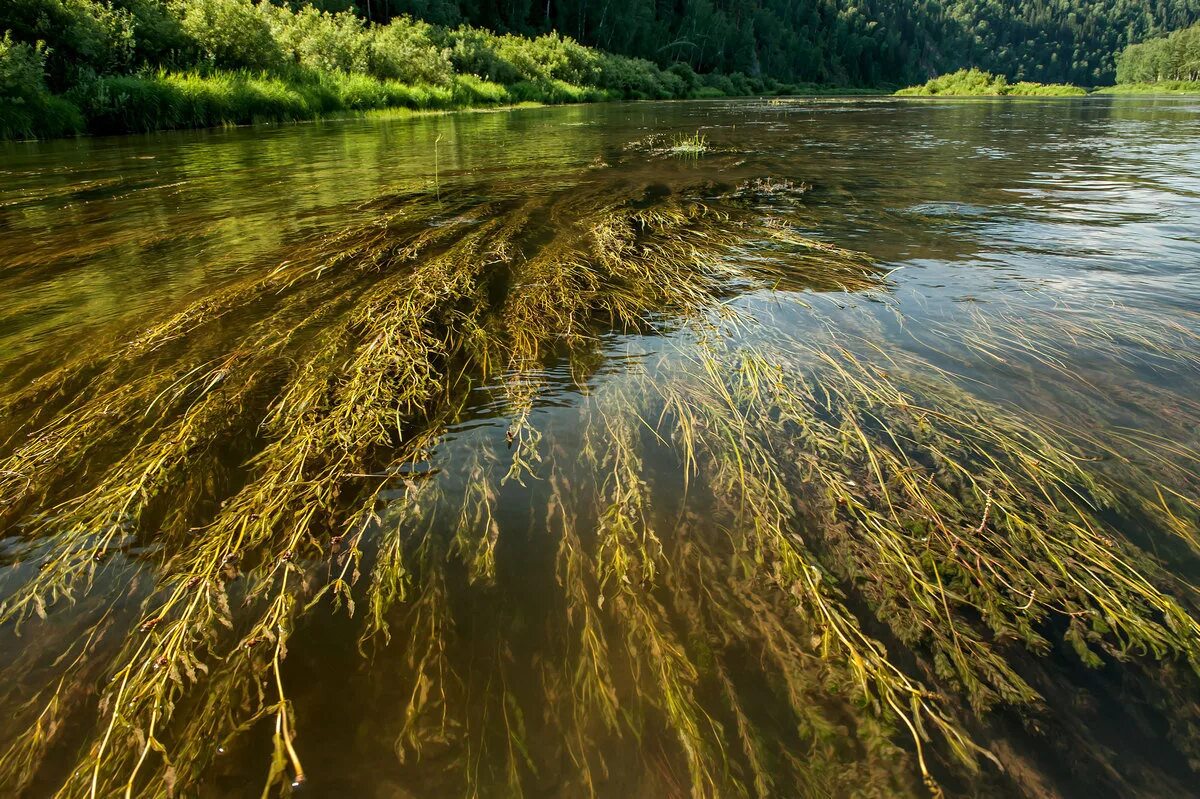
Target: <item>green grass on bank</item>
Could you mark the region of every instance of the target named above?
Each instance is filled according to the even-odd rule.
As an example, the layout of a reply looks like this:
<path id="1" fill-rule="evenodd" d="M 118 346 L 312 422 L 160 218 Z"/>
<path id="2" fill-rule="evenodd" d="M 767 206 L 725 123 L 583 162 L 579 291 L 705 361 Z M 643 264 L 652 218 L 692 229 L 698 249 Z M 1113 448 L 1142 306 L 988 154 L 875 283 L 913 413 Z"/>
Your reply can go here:
<path id="1" fill-rule="evenodd" d="M 82 133 L 116 133 L 311 119 L 325 115 L 393 109 L 434 110 L 539 103 L 782 95 L 814 90 L 758 75 L 697 73 L 686 63 L 661 64 L 597 50 L 555 33 L 529 38 L 461 25 L 450 29 L 401 15 L 382 25 L 366 21 L 349 11 L 329 13 L 306 3 L 273 3 L 250 0 L 147 0 L 125 10 L 96 0 L 24 0 L 0 11 L 0 138 L 52 137 Z"/>
<path id="2" fill-rule="evenodd" d="M 1082 96 L 1088 94 L 1084 88 L 1065 84 L 1043 84 L 1028 82 L 1009 83 L 1006 77 L 973 68 L 959 70 L 930 80 L 924 84 L 905 88 L 896 92 L 896 96 Z"/>
<path id="3" fill-rule="evenodd" d="M 1033 96 L 1066 97 L 1087 96 L 1089 92 L 1081 87 L 1064 84 L 1042 84 L 1027 82 L 1009 83 L 1005 77 L 975 69 L 964 69 L 932 79 L 925 84 L 904 88 L 894 93 L 898 96 Z M 1200 94 L 1200 81 L 1176 80 L 1162 80 L 1155 82 L 1124 83 L 1093 89 L 1090 93 L 1106 95 L 1180 94 Z"/>
<path id="4" fill-rule="evenodd" d="M 60 96 L 43 92 L 11 102 L 0 98 L 0 138 L 49 138 L 82 134 L 110 134 L 265 123 L 294 122 L 338 114 L 394 109 L 431 111 L 539 104 L 599 102 L 626 99 L 625 93 L 552 79 L 501 84 L 471 75 L 455 75 L 445 85 L 413 84 L 355 73 L 294 70 L 286 75 L 240 70 L 101 77 L 79 84 Z M 792 85 L 776 84 L 759 94 L 792 95 L 877 94 L 885 90 L 853 89 L 805 84 Z M 739 86 L 698 85 L 681 96 L 688 99 L 718 98 L 751 94 Z"/>
<path id="5" fill-rule="evenodd" d="M 1139 95 L 1162 94 L 1200 94 L 1200 81 L 1167 80 L 1149 83 L 1128 83 L 1097 89 L 1094 93 L 1110 95 Z"/>
<path id="6" fill-rule="evenodd" d="M 612 100 L 621 97 L 615 92 L 553 80 L 502 85 L 470 75 L 457 75 L 446 85 L 412 84 L 341 72 L 299 73 L 287 76 L 239 71 L 207 74 L 162 72 L 152 75 L 102 77 L 77 86 L 61 96 L 41 94 L 32 98 L 0 103 L 0 138 L 47 138 L 85 133 L 104 134 L 306 120 L 332 114 L 386 109 L 440 110 L 534 103 L 547 104 Z"/>
<path id="7" fill-rule="evenodd" d="M 66 132 L 116 133 L 306 120 L 337 113 L 386 109 L 441 110 L 531 102 L 546 103 L 583 102 L 613 99 L 613 94 L 600 89 L 576 86 L 560 81 L 503 85 L 468 75 L 457 75 L 446 85 L 409 84 L 358 74 L 331 72 L 286 77 L 264 73 L 226 72 L 206 75 L 195 73 L 162 73 L 151 76 L 119 76 L 100 79 L 72 90 L 66 100 L 78 109 L 76 130 Z M 26 130 L 26 135 L 56 135 L 55 130 Z"/>

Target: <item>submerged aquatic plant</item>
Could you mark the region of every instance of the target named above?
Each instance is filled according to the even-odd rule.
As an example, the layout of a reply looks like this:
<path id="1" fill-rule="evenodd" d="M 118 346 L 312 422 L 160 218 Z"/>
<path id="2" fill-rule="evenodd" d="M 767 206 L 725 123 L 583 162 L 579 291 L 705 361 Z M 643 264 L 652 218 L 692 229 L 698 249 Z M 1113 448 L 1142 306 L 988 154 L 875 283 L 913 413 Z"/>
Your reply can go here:
<path id="1" fill-rule="evenodd" d="M 103 618 L 82 647 L 63 647 L 57 671 L 3 727 L 0 782 L 18 792 L 40 780 L 63 796 L 168 795 L 204 781 L 218 752 L 260 733 L 271 739 L 265 794 L 306 780 L 304 726 L 289 661 L 318 608 L 345 610 L 360 650 L 395 678 L 377 719 L 399 765 L 429 792 L 520 796 L 563 761 L 562 795 L 596 794 L 634 783 L 658 795 L 900 795 L 973 779 L 980 761 L 1005 761 L 978 732 L 991 711 L 1040 712 L 1058 683 L 1030 665 L 1062 642 L 1084 666 L 1129 660 L 1187 683 L 1200 668 L 1197 590 L 1123 532 L 1132 518 L 1155 546 L 1198 541 L 1194 442 L 1137 438 L 1138 458 L 1121 455 L 1131 441 L 1081 426 L 1069 430 L 980 398 L 924 351 L 954 346 L 962 357 L 1026 358 L 1087 382 L 1056 341 L 1078 340 L 1130 367 L 1130 341 L 1157 368 L 1197 372 L 1195 328 L 1184 323 L 1073 330 L 1053 316 L 1034 328 L 1002 314 L 973 319 L 965 334 L 913 333 L 921 346 L 886 353 L 873 342 L 865 310 L 860 331 L 825 317 L 820 291 L 882 299 L 887 279 L 866 257 L 801 235 L 803 184 L 759 179 L 728 187 L 682 183 L 666 191 L 629 178 L 568 187 L 532 197 L 475 185 L 378 199 L 359 225 L 306 242 L 276 267 L 231 283 L 111 348 L 88 353 L 0 397 L 9 425 L 0 463 L 0 520 L 19 542 L 0 622 L 27 633 L 58 619 L 77 631 Z M 68 701 L 69 685 L 105 675 L 99 702 Z M 769 320 L 781 306 L 811 322 L 802 338 Z M 658 355 L 610 357 L 654 334 Z M 116 574 L 134 576 L 132 597 L 106 595 Z M 51 773 L 55 747 L 69 747 L 74 769 Z M 1197 408 L 1160 394 L 1187 426 Z M 551 415 L 565 384 L 577 399 Z M 455 765 L 421 770 L 449 751 Z"/>
<path id="2" fill-rule="evenodd" d="M 686 157 L 697 157 L 708 150 L 707 138 L 698 132 L 692 135 L 680 134 L 673 137 L 669 151 L 672 155 Z"/>

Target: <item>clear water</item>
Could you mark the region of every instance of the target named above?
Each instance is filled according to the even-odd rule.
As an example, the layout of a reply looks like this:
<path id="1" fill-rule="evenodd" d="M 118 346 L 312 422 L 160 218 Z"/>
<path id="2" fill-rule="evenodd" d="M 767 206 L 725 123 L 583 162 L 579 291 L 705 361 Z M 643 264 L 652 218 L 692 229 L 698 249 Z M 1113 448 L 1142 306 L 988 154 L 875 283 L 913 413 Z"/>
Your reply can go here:
<path id="1" fill-rule="evenodd" d="M 810 238 L 869 255 L 887 277 L 870 291 L 807 291 L 803 274 L 791 290 L 734 292 L 728 303 L 758 320 L 739 334 L 748 343 L 840 337 L 947 371 L 955 384 L 1000 408 L 1121 445 L 1143 435 L 1168 441 L 1184 492 L 1197 489 L 1200 304 L 1200 99 L 1088 98 L 1072 99 L 900 101 L 881 99 L 651 103 L 581 106 L 4 145 L 0 152 L 0 396 L 14 393 L 97 341 L 120 341 L 197 300 L 292 257 L 305 241 L 372 219 L 377 198 L 420 192 L 477 192 L 488 199 L 519 198 L 588 187 L 659 196 L 683 191 L 718 192 L 756 178 L 810 184 L 792 224 Z M 954 790 L 981 795 L 1184 795 L 1196 779 L 1198 698 L 1185 678 L 1175 714 L 1165 713 L 1143 684 L 1156 678 L 1136 664 L 1087 671 L 1058 649 L 1024 667 L 1039 686 L 1061 686 L 1036 713 L 1000 708 L 971 727 L 1008 768 L 972 776 L 943 761 L 938 774 Z M 461 771 L 479 751 L 452 735 L 429 744 L 419 759 L 399 757 L 409 664 L 402 637 L 360 654 L 357 625 L 323 608 L 302 621 L 285 663 L 307 777 L 304 794 L 319 796 L 440 797 L 462 792 Z M 491 705 L 477 693 L 496 689 L 471 663 L 506 662 L 530 747 L 517 758 L 527 796 L 581 796 L 576 766 L 540 716 L 534 673 L 548 655 L 534 632 L 542 615 L 560 611 L 554 592 L 556 543 L 545 532 L 546 481 L 504 484 L 496 508 L 502 531 L 496 584 L 458 593 L 453 661 L 462 671 L 454 711 Z M 53 608 L 47 620 L 0 630 L 4 707 L 19 707 L 60 674 L 59 654 L 94 625 L 107 606 L 128 626 L 165 559 L 148 544 L 122 552 L 120 563 L 100 572 L 92 598 Z M 545 366 L 532 422 L 541 432 L 545 463 L 567 463 L 583 445 L 580 419 L 592 397 L 635 368 L 668 371 L 687 335 L 615 333 L 603 337 L 596 370 L 581 383 L 566 361 Z M 486 384 L 449 428 L 432 461 L 449 502 L 466 491 L 471 453 L 503 453 L 512 407 Z M 651 724 L 637 743 L 612 744 L 599 796 L 687 795 L 663 735 Z M 269 720 L 225 745 L 191 795 L 251 796 L 260 791 L 270 753 Z M 69 770 L 92 722 L 101 669 L 70 682 L 75 728 L 54 747 L 27 792 L 47 796 Z M 0 517 L 1 592 L 12 593 L 35 565 L 19 518 Z M 686 512 L 686 486 L 671 482 L 671 458 L 650 453 L 646 460 L 663 476 L 662 518 Z M 1157 542 L 1154 551 L 1168 569 L 1193 582 L 1200 576 L 1195 553 L 1182 544 Z M 697 158 L 652 157 L 656 144 L 700 132 L 709 150 Z M 906 759 L 875 788 L 883 795 L 922 791 Z M 6 455 L 26 432 L 16 417 L 0 421 Z M 242 440 L 220 455 L 233 472 L 255 446 Z M 500 776 L 480 777 L 479 796 L 511 796 Z M 0 723 L 0 748 L 27 726 L 28 714 L 14 713 L 14 724 Z M 833 758 L 853 770 L 858 756 L 851 748 Z M 253 320 L 229 318 L 230 337 Z M 117 634 L 103 633 L 99 649 L 116 646 Z M 1196 612 L 1195 590 L 1179 598 Z"/>

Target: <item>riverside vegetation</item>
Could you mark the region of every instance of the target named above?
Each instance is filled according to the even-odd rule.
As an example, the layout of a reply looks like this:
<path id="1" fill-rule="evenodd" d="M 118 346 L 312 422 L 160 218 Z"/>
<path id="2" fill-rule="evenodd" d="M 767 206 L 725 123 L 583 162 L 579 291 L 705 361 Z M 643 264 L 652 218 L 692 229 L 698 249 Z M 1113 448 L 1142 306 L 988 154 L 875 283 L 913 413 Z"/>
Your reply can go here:
<path id="1" fill-rule="evenodd" d="M 1043 84 L 1027 82 L 1010 83 L 1003 75 L 997 75 L 972 68 L 933 78 L 924 84 L 903 89 L 896 92 L 897 96 L 1080 96 L 1088 94 L 1086 90 L 1076 86 L 1057 84 Z"/>
<path id="2" fill-rule="evenodd" d="M 1002 75 L 997 75 L 974 68 L 961 70 L 931 79 L 924 84 L 908 87 L 895 92 L 896 96 L 1077 97 L 1095 94 L 1200 94 L 1200 80 L 1195 80 L 1197 61 L 1189 60 L 1200 37 L 1200 26 L 1173 33 L 1171 37 L 1131 46 L 1118 57 L 1118 83 L 1114 86 L 1098 87 L 1091 92 L 1081 87 L 1064 84 L 1045 84 L 1026 82 L 1011 83 Z"/>
<path id="3" fill-rule="evenodd" d="M 328 13 L 307 5 L 298 9 L 247 0 L 140 0 L 112 5 L 91 0 L 17 0 L 0 11 L 0 137 L 55 136 L 85 131 L 120 132 L 306 119 L 334 112 L 389 108 L 444 109 L 528 102 L 558 103 L 615 99 L 693 97 L 796 92 L 799 87 L 742 75 L 698 75 L 683 63 L 664 70 L 652 62 L 598 51 L 552 33 L 531 40 L 467 27 L 445 28 L 400 16 L 385 24 L 369 24 L 351 12 Z"/>
<path id="4" fill-rule="evenodd" d="M 1127 47 L 1117 57 L 1117 85 L 1104 91 L 1112 93 L 1134 94 L 1141 93 L 1200 93 L 1200 24 L 1173 32 L 1169 35 L 1151 39 Z"/>
<path id="5" fill-rule="evenodd" d="M 1162 713 L 1166 738 L 1182 758 L 1199 758 L 1195 696 L 1200 686 L 1200 593 L 1179 568 L 1200 558 L 1199 406 L 1185 394 L 1200 376 L 1200 317 L 1181 308 L 1171 318 L 1046 290 L 1045 306 L 982 306 L 961 329 L 910 329 L 921 348 L 884 350 L 878 343 L 891 275 L 863 254 L 825 243 L 812 228 L 808 185 L 755 172 L 754 163 L 698 134 L 632 142 L 550 190 L 523 191 L 481 175 L 426 189 L 388 193 L 354 210 L 354 222 L 291 244 L 279 259 L 52 365 L 28 362 L 0 398 L 0 511 L 6 567 L 0 622 L 37 643 L 16 665 L 49 648 L 54 668 L 21 681 L 22 699 L 0 723 L 0 786 L 65 797 L 195 795 L 211 789 L 226 754 L 260 738 L 264 795 L 295 792 L 313 755 L 292 699 L 314 689 L 337 703 L 346 673 L 297 678 L 292 658 L 321 618 L 331 622 L 401 697 L 372 714 L 371 738 L 387 737 L 418 795 L 546 795 L 751 796 L 920 795 L 1001 785 L 1037 792 L 1019 753 L 986 725 L 997 716 L 1045 726 L 1078 757 L 1088 757 L 1088 731 L 1074 726 L 1059 700 L 1079 672 L 1120 673 Z M 1020 408 L 986 399 L 964 364 L 981 360 L 1048 370 L 1086 406 L 1103 401 L 1103 374 L 1160 415 L 1156 434 L 1100 425 L 1095 414 L 1049 415 L 1031 393 Z M 1092 775 L 1115 790 L 1123 774 L 1099 768 Z M 1170 780 L 1148 783 L 1154 796 L 1180 790 Z"/>
<path id="6" fill-rule="evenodd" d="M 49 137 L 85 132 L 109 133 L 309 119 L 323 115 L 388 108 L 445 109 L 506 104 L 865 91 L 915 82 L 940 73 L 954 73 L 906 94 L 1073 95 L 1082 90 L 1030 80 L 1069 80 L 1096 86 L 1113 80 L 1115 54 L 1128 43 L 1195 22 L 1198 11 L 1192 0 L 1087 3 L 1069 14 L 1016 0 L 928 0 L 914 5 L 836 0 L 705 0 L 674 10 L 635 0 L 606 1 L 600 12 L 567 0 L 535 10 L 529 2 L 494 8 L 437 0 L 375 0 L 358 4 L 337 0 L 11 0 L 0 7 L 0 138 Z M 1146 77 L 1148 45 L 1125 58 L 1124 72 L 1157 81 L 1158 89 L 1188 90 L 1191 84 L 1169 84 L 1161 69 Z M 1003 77 L 952 71 L 977 66 Z"/>

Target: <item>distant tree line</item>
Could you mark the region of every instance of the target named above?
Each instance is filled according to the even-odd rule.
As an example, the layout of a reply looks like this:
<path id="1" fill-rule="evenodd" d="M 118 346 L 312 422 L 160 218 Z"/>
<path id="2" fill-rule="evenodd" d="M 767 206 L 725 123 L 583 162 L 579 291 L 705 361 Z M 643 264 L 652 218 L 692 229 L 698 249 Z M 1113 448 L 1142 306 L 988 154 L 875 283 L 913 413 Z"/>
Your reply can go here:
<path id="1" fill-rule="evenodd" d="M 696 71 L 771 75 L 779 79 L 850 85 L 906 84 L 964 67 L 978 67 L 1017 81 L 1068 82 L 1090 86 L 1114 81 L 1114 56 L 1126 45 L 1200 21 L 1200 0 L 795 0 L 320 0 L 328 9 L 352 9 L 373 20 L 408 14 L 443 25 L 466 23 L 528 36 L 555 29 L 586 44 L 663 63 L 686 62 Z"/>
<path id="2" fill-rule="evenodd" d="M 1188 28 L 1175 31 L 1169 35 L 1130 45 L 1116 57 L 1116 77 L 1119 84 L 1142 83 L 1157 83 L 1169 81 L 1200 81 L 1200 25 L 1194 25 Z"/>
<path id="3" fill-rule="evenodd" d="M 310 0 L 260 0 L 303 13 L 308 28 L 319 27 L 315 11 L 348 12 L 368 23 L 385 23 L 406 15 L 446 30 L 434 44 L 456 48 L 453 32 L 463 24 L 528 38 L 554 32 L 611 53 L 638 58 L 663 68 L 682 63 L 695 72 L 850 86 L 905 85 L 965 67 L 977 67 L 1014 80 L 1095 85 L 1114 81 L 1115 55 L 1127 45 L 1200 22 L 1200 0 L 748 0 Z M 45 44 L 51 86 L 61 89 L 80 73 L 121 74 L 143 67 L 190 68 L 203 57 L 216 58 L 233 51 L 267 47 L 271 26 L 260 21 L 238 27 L 250 0 L 3 0 L 0 4 L 0 37 L 8 30 L 16 42 Z M 355 48 L 353 58 L 367 58 L 361 40 L 341 23 L 342 44 Z M 206 51 L 195 39 L 225 37 Z M 328 38 L 320 47 L 340 45 Z"/>

